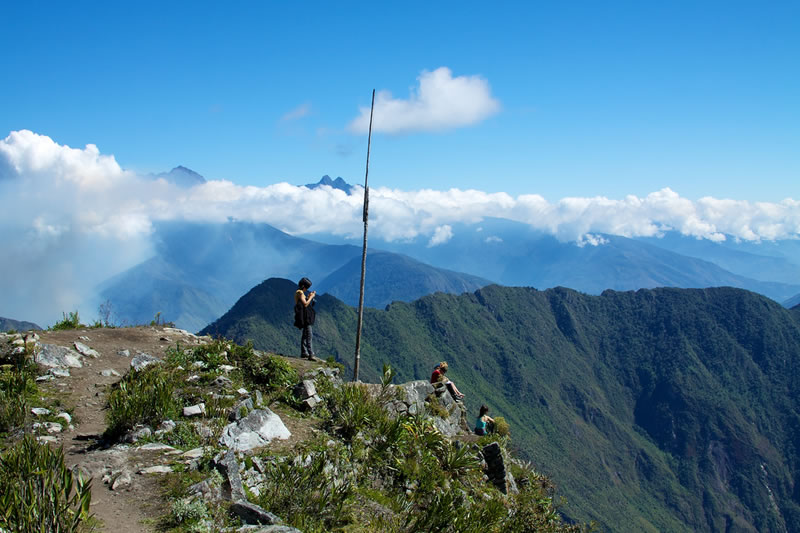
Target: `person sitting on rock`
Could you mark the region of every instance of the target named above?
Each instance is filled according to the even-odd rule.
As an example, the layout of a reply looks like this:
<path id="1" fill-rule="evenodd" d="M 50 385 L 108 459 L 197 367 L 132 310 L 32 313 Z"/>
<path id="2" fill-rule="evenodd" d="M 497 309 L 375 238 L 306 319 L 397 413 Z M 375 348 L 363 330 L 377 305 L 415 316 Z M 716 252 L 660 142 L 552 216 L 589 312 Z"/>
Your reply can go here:
<path id="1" fill-rule="evenodd" d="M 448 364 L 444 361 L 435 367 L 431 377 L 431 383 L 435 385 L 438 383 L 444 383 L 455 401 L 459 402 L 463 400 L 464 396 L 457 388 L 454 383 L 445 376 L 448 369 Z"/>
<path id="2" fill-rule="evenodd" d="M 485 404 L 480 406 L 479 415 L 476 421 L 475 430 L 474 430 L 476 435 L 483 436 L 494 432 L 494 420 L 488 416 L 489 408 Z"/>

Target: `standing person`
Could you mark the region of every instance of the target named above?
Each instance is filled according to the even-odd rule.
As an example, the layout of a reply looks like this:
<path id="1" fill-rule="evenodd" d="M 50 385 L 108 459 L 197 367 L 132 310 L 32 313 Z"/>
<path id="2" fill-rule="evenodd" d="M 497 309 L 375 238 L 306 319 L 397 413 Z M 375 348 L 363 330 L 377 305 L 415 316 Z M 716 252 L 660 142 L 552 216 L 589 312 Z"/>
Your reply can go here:
<path id="1" fill-rule="evenodd" d="M 461 402 L 465 395 L 460 392 L 452 381 L 445 376 L 445 374 L 448 370 L 448 363 L 444 361 L 435 367 L 430 380 L 433 385 L 440 382 L 444 383 L 456 402 Z"/>
<path id="2" fill-rule="evenodd" d="M 485 404 L 480 407 L 479 416 L 476 421 L 475 430 L 475 434 L 481 436 L 494 432 L 494 420 L 488 416 L 489 408 Z"/>
<path id="3" fill-rule="evenodd" d="M 313 308 L 313 303 L 316 293 L 315 291 L 305 294 L 312 284 L 308 278 L 304 277 L 299 282 L 294 296 L 295 306 L 295 326 L 302 329 L 301 342 L 301 358 L 313 359 L 315 355 L 312 346 L 312 326 L 315 320 L 315 312 Z"/>

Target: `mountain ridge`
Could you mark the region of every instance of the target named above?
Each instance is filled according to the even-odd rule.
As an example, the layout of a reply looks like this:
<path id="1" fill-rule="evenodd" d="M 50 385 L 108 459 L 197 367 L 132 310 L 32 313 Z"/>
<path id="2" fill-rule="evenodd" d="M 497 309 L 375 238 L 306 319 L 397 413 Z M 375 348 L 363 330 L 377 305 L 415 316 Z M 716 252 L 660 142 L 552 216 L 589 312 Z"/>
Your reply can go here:
<path id="1" fill-rule="evenodd" d="M 596 520 L 608 531 L 720 530 L 748 531 L 795 530 L 800 526 L 800 503 L 792 488 L 800 477 L 800 418 L 800 316 L 763 296 L 735 288 L 687 289 L 663 288 L 621 292 L 608 290 L 595 297 L 560 287 L 544 291 L 489 285 L 470 294 L 434 294 L 409 303 L 395 302 L 383 310 L 365 309 L 360 368 L 364 380 L 375 380 L 384 361 L 393 365 L 400 380 L 426 378 L 435 362 L 446 359 L 471 411 L 483 402 L 508 419 L 523 454 L 560 481 L 575 520 Z M 300 336 L 291 324 L 291 281 L 271 279 L 255 288 L 207 331 L 291 354 L 299 350 L 291 340 Z M 350 370 L 356 317 L 353 309 L 327 294 L 317 302 L 316 350 L 321 356 L 333 355 Z M 251 300 L 270 310 L 265 314 L 246 307 Z"/>

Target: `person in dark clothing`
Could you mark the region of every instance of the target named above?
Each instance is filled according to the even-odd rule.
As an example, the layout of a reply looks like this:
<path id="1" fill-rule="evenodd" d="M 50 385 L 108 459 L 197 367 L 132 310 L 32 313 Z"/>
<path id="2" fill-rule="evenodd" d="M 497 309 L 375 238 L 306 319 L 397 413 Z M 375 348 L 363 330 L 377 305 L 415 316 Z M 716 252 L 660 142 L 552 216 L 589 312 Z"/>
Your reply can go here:
<path id="1" fill-rule="evenodd" d="M 312 327 L 314 320 L 313 301 L 317 292 L 312 291 L 306 295 L 306 292 L 312 284 L 308 278 L 304 277 L 299 282 L 294 296 L 296 320 L 295 325 L 302 328 L 301 343 L 301 357 L 311 359 L 315 357 L 312 344 Z M 302 321 L 301 325 L 298 320 Z"/>

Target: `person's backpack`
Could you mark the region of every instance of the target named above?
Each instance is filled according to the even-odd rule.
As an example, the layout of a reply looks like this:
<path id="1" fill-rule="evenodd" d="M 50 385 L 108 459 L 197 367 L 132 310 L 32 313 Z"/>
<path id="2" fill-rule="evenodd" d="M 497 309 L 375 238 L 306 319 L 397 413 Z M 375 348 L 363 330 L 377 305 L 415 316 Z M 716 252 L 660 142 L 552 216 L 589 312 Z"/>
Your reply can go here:
<path id="1" fill-rule="evenodd" d="M 312 301 L 310 306 L 305 306 L 299 301 L 295 306 L 295 314 L 294 323 L 295 327 L 302 329 L 307 325 L 313 325 L 315 321 L 314 301 Z"/>

